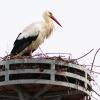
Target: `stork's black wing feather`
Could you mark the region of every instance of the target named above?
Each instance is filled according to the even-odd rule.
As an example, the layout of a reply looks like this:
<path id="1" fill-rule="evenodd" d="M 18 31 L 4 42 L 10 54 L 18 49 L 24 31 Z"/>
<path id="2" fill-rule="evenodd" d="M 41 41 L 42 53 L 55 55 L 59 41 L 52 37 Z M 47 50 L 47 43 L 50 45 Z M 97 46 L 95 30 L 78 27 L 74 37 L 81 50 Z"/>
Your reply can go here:
<path id="1" fill-rule="evenodd" d="M 25 37 L 21 39 L 18 39 L 18 36 L 14 43 L 14 46 L 11 52 L 11 55 L 15 55 L 19 53 L 32 43 L 32 41 L 35 41 L 37 39 L 38 35 L 34 36 L 30 36 L 26 38 Z M 19 36 L 21 33 L 18 35 Z"/>

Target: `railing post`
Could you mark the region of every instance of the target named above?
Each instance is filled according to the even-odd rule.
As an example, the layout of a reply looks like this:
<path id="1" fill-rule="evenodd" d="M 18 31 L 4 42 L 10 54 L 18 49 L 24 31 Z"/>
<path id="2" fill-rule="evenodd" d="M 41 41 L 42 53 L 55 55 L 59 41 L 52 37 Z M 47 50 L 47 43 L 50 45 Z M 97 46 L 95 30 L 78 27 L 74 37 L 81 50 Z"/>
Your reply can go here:
<path id="1" fill-rule="evenodd" d="M 9 81 L 9 61 L 6 61 L 5 66 L 5 81 Z"/>
<path id="2" fill-rule="evenodd" d="M 55 63 L 56 62 L 52 61 L 51 66 L 51 80 L 54 81 L 55 81 Z"/>

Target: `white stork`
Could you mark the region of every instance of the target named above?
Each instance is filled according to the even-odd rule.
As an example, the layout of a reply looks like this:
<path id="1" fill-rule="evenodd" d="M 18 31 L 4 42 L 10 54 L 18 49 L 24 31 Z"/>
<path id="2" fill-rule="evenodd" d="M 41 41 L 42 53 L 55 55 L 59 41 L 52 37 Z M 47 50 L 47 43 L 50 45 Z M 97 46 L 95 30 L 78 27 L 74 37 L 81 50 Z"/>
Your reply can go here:
<path id="1" fill-rule="evenodd" d="M 13 56 L 17 55 L 22 56 L 31 56 L 32 52 L 34 52 L 39 46 L 41 44 L 44 42 L 44 39 L 48 38 L 52 32 L 54 28 L 53 19 L 59 26 L 63 27 L 61 25 L 56 19 L 51 12 L 47 11 L 45 11 L 43 15 L 44 21 L 45 22 L 39 22 L 31 24 L 22 31 L 18 36 L 14 43 L 14 46 L 11 52 L 12 57 Z"/>

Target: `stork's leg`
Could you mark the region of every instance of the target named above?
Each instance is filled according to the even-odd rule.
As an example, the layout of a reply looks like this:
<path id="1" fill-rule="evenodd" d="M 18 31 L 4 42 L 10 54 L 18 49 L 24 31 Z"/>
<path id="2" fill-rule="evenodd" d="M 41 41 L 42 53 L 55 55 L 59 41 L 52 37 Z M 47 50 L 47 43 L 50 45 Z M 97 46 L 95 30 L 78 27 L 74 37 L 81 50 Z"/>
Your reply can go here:
<path id="1" fill-rule="evenodd" d="M 32 50 L 33 49 L 29 48 L 29 56 L 32 56 Z"/>
<path id="2" fill-rule="evenodd" d="M 22 56 L 32 57 L 32 50 L 33 49 L 29 48 L 27 50 Z"/>
<path id="3" fill-rule="evenodd" d="M 48 57 L 48 55 L 44 53 L 40 47 L 39 45 L 40 52 L 41 51 L 44 56 L 44 57 Z"/>

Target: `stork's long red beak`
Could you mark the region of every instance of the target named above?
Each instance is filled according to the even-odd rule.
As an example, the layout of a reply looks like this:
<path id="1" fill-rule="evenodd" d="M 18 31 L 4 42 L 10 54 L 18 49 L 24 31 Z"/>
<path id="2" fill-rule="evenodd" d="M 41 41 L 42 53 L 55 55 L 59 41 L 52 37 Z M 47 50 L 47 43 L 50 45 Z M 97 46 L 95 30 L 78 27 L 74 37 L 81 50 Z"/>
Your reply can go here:
<path id="1" fill-rule="evenodd" d="M 58 25 L 62 27 L 61 25 L 54 16 L 51 16 L 51 17 Z"/>

